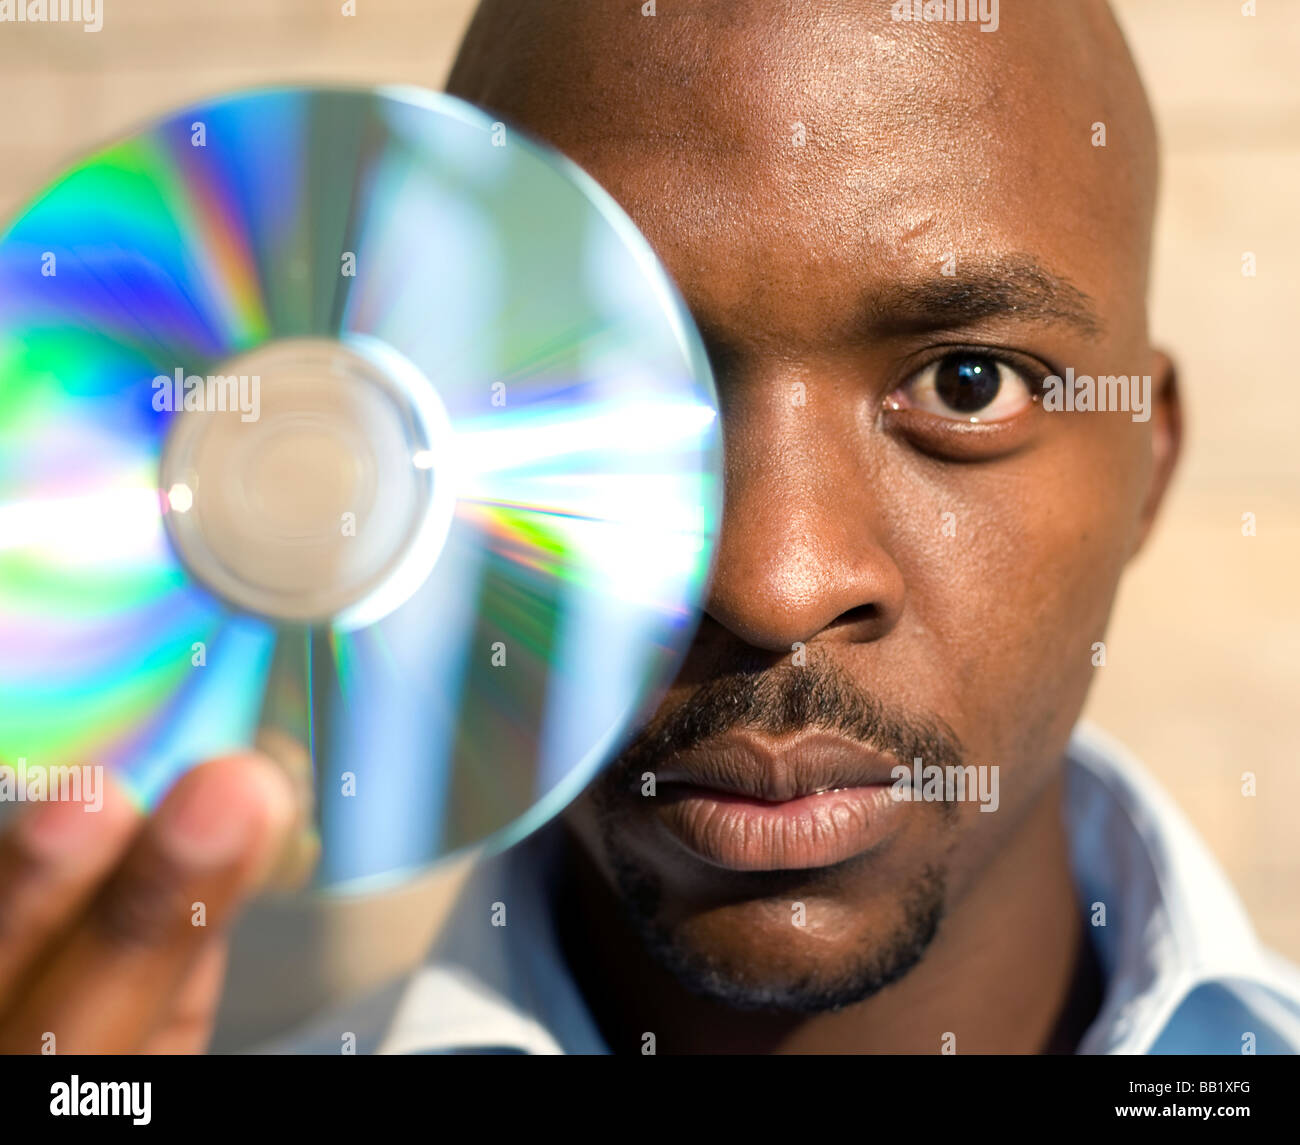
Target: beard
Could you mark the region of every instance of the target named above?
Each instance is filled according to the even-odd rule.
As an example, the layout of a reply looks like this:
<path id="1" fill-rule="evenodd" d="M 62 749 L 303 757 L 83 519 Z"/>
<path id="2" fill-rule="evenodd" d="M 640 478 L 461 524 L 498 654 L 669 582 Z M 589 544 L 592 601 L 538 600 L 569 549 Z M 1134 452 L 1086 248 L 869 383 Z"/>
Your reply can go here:
<path id="1" fill-rule="evenodd" d="M 946 903 L 947 867 L 942 863 L 924 865 L 894 892 L 891 921 L 863 935 L 859 947 L 839 955 L 833 968 L 758 972 L 757 967 L 729 963 L 692 942 L 689 924 L 668 922 L 663 879 L 627 845 L 624 824 L 633 811 L 644 773 L 654 771 L 673 753 L 691 748 L 731 729 L 745 728 L 780 737 L 804 729 L 828 731 L 864 742 L 902 762 L 919 757 L 942 766 L 960 764 L 964 753 L 957 737 L 942 721 L 888 710 L 828 661 L 804 667 L 735 672 L 712 679 L 672 712 L 646 726 L 590 789 L 601 845 L 625 922 L 648 953 L 687 990 L 735 1009 L 804 1014 L 832 1011 L 861 1002 L 903 977 L 920 962 L 940 926 Z M 812 870 L 731 872 L 728 899 L 731 904 L 801 900 L 860 874 L 861 856 L 833 866 Z M 945 829 L 955 826 L 957 805 L 946 801 L 940 808 Z"/>

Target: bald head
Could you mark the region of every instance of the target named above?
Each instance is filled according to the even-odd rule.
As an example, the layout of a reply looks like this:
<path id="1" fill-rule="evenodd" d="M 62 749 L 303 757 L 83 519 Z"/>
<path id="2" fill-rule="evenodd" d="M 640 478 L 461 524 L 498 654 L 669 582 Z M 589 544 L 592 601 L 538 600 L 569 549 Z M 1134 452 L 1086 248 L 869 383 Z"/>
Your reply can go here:
<path id="1" fill-rule="evenodd" d="M 617 181 L 627 209 L 656 238 L 665 234 L 651 216 L 671 207 L 674 226 L 707 229 L 756 206 L 755 198 L 774 191 L 794 208 L 828 186 L 838 193 L 838 210 L 817 227 L 826 244 L 862 243 L 865 256 L 888 219 L 890 239 L 940 220 L 922 217 L 927 196 L 995 196 L 1030 217 L 1059 202 L 1044 224 L 1081 227 L 1123 243 L 1144 276 L 1155 193 L 1155 132 L 1144 91 L 1123 38 L 1104 0 L 1046 4 L 1032 0 L 1001 0 L 995 32 L 968 21 L 896 21 L 890 0 L 658 0 L 652 17 L 634 0 L 594 3 L 587 0 L 483 0 L 448 81 L 448 90 L 530 130 L 602 178 L 632 166 L 662 192 L 643 197 L 639 179 Z M 728 184 L 725 171 L 762 167 L 769 186 L 748 178 Z M 981 225 L 968 211 L 953 227 Z M 809 219 L 787 219 L 806 231 Z"/>

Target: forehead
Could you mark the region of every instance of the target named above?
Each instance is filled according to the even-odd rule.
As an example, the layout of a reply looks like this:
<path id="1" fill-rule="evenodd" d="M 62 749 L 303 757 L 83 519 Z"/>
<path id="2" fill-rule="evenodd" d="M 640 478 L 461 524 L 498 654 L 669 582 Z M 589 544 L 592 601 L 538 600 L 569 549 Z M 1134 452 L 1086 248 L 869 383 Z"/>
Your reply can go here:
<path id="1" fill-rule="evenodd" d="M 698 8 L 694 14 L 621 19 L 585 31 L 591 50 L 581 68 L 561 50 L 529 81 L 513 88 L 519 106 L 502 108 L 569 154 L 606 186 L 649 236 L 695 306 L 723 326 L 733 310 L 814 335 L 812 315 L 831 321 L 858 288 L 938 270 L 944 259 L 1030 254 L 1098 299 L 1141 297 L 1150 209 L 1149 133 L 1143 101 L 1108 13 L 1089 4 L 1003 3 L 998 31 L 989 34 L 970 24 L 895 22 L 887 4 L 762 2 Z"/>

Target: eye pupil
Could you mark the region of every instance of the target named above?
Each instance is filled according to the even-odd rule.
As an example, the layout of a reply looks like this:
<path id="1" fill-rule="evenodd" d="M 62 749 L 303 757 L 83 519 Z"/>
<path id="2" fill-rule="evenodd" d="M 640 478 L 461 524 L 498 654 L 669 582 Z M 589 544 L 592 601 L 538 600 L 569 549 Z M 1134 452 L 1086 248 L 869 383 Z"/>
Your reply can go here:
<path id="1" fill-rule="evenodd" d="M 948 356 L 939 364 L 935 378 L 935 392 L 951 408 L 957 411 L 971 413 L 984 408 L 994 400 L 1000 388 L 1000 374 L 997 361 L 984 355 L 962 354 Z"/>

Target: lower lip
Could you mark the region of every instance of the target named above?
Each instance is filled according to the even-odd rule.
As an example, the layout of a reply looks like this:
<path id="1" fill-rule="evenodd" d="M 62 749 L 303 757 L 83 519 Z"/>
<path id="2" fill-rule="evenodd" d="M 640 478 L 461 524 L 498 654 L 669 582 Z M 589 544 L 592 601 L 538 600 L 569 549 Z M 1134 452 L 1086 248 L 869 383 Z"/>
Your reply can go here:
<path id="1" fill-rule="evenodd" d="M 738 871 L 768 871 L 821 868 L 843 862 L 877 846 L 895 829 L 906 804 L 893 799 L 889 783 L 816 793 L 777 804 L 686 784 L 670 784 L 660 789 L 660 818 L 670 833 L 693 854 L 716 866 Z"/>

